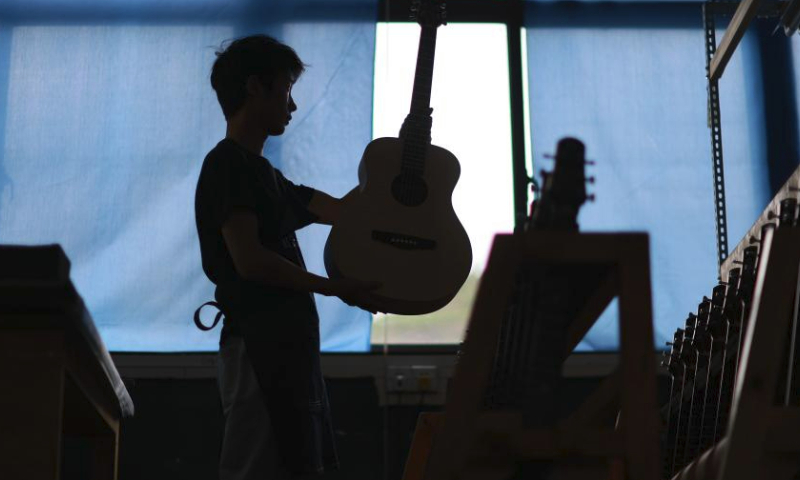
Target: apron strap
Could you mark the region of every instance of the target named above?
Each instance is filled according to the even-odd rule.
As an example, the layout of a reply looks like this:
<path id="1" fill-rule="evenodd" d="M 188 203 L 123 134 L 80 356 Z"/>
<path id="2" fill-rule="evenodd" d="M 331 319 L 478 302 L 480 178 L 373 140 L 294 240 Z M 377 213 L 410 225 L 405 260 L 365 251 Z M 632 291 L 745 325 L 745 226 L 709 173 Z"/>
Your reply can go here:
<path id="1" fill-rule="evenodd" d="M 213 329 L 220 321 L 224 316 L 223 312 L 220 310 L 218 302 L 210 301 L 203 304 L 195 311 L 194 316 L 194 322 L 198 329 L 204 331 L 208 331 Z M 218 312 L 215 317 L 213 322 L 209 327 L 203 324 L 200 318 L 200 311 L 206 306 L 212 306 L 217 308 Z"/>

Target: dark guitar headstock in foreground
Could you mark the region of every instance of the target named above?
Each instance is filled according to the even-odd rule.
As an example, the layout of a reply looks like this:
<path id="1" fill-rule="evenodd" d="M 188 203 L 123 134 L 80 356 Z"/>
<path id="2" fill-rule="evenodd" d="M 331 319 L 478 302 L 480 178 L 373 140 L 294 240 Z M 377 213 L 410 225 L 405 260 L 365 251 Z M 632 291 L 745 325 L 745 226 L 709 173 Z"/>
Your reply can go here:
<path id="1" fill-rule="evenodd" d="M 527 227 L 528 229 L 578 230 L 577 218 L 580 207 L 588 200 L 594 199 L 586 194 L 586 181 L 593 182 L 592 178 L 587 179 L 585 175 L 585 146 L 581 141 L 567 136 L 558 142 L 555 158 L 555 165 L 552 172 L 542 172 L 543 182 L 540 198 L 533 203 L 531 210 L 531 218 Z"/>
<path id="2" fill-rule="evenodd" d="M 574 269 L 543 261 L 521 263 L 515 273 L 514 288 L 501 330 L 498 351 L 502 353 L 495 362 L 493 402 L 495 407 L 520 409 L 523 413 L 523 422 L 530 427 L 550 426 L 558 417 L 558 393 L 562 385 L 562 368 L 566 355 L 570 324 L 575 317 L 576 294 L 585 282 L 576 278 Z M 541 195 L 531 206 L 531 216 L 524 225 L 519 237 L 548 235 L 547 230 L 573 232 L 578 230 L 577 217 L 580 207 L 587 199 L 585 169 L 585 148 L 582 142 L 574 138 L 562 138 L 557 145 L 553 172 L 543 172 Z M 542 472 L 528 472 L 520 476 L 541 476 Z"/>

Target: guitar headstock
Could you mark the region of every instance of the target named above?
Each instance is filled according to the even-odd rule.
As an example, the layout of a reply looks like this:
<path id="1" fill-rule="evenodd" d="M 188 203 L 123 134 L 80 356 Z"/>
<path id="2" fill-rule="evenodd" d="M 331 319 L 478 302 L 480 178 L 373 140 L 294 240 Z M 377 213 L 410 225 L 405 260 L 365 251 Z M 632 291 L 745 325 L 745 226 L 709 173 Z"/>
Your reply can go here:
<path id="1" fill-rule="evenodd" d="M 682 373 L 680 369 L 680 350 L 681 352 L 684 336 L 684 329 L 678 328 L 674 334 L 672 342 L 667 342 L 667 345 L 671 347 L 669 353 L 665 352 L 665 359 L 662 363 L 662 366 L 665 366 L 673 377 L 678 377 Z"/>
<path id="2" fill-rule="evenodd" d="M 411 0 L 411 18 L 419 23 L 422 27 L 437 27 L 446 24 L 446 5 L 444 0 Z"/>
<path id="3" fill-rule="evenodd" d="M 566 137 L 558 142 L 555 158 L 555 165 L 552 172 L 542 172 L 544 178 L 540 198 L 533 203 L 530 225 L 531 228 L 542 229 L 578 230 L 577 219 L 579 209 L 587 200 L 592 199 L 586 193 L 586 183 L 594 180 L 585 176 L 585 148 L 582 142 L 574 138 Z"/>

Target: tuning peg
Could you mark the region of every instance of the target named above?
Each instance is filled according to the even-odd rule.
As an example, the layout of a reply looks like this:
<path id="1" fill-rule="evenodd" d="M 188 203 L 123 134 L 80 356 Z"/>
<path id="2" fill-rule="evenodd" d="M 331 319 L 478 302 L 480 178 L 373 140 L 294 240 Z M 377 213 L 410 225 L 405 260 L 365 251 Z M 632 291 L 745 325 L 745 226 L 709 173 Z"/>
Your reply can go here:
<path id="1" fill-rule="evenodd" d="M 751 244 L 760 243 L 761 241 L 761 240 L 752 235 L 751 235 L 749 239 L 749 243 Z"/>
<path id="2" fill-rule="evenodd" d="M 590 194 L 586 196 L 586 200 L 589 202 L 594 202 L 595 200 L 595 196 L 594 194 Z"/>
<path id="3" fill-rule="evenodd" d="M 778 218 L 778 216 L 771 210 L 767 212 L 767 217 L 770 221 L 771 220 Z"/>
<path id="4" fill-rule="evenodd" d="M 585 165 L 589 165 L 591 166 L 596 165 L 596 162 L 592 160 L 585 160 L 584 163 Z"/>
<path id="5" fill-rule="evenodd" d="M 595 182 L 595 177 L 591 176 L 593 177 L 588 177 L 586 178 L 586 182 L 590 184 L 594 184 Z"/>

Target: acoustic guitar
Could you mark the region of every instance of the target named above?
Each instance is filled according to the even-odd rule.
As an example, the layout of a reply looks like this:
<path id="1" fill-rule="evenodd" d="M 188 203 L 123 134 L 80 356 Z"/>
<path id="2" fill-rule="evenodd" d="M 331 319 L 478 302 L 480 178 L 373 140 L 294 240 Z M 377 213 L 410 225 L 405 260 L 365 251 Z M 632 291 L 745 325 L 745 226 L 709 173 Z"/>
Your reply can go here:
<path id="1" fill-rule="evenodd" d="M 412 13 L 421 27 L 421 32 L 410 112 L 404 121 L 398 138 L 378 138 L 369 143 L 363 154 L 358 172 L 359 184 L 343 198 L 344 206 L 327 239 L 324 258 L 328 275 L 333 278 L 351 278 L 381 282 L 382 286 L 374 291 L 372 302 L 381 312 L 401 314 L 424 314 L 440 309 L 452 300 L 468 276 L 473 261 L 470 241 L 452 206 L 452 194 L 460 175 L 460 165 L 455 156 L 445 149 L 431 144 L 431 114 L 430 101 L 437 28 L 444 23 L 444 5 L 439 1 L 417 2 L 412 4 Z"/>

